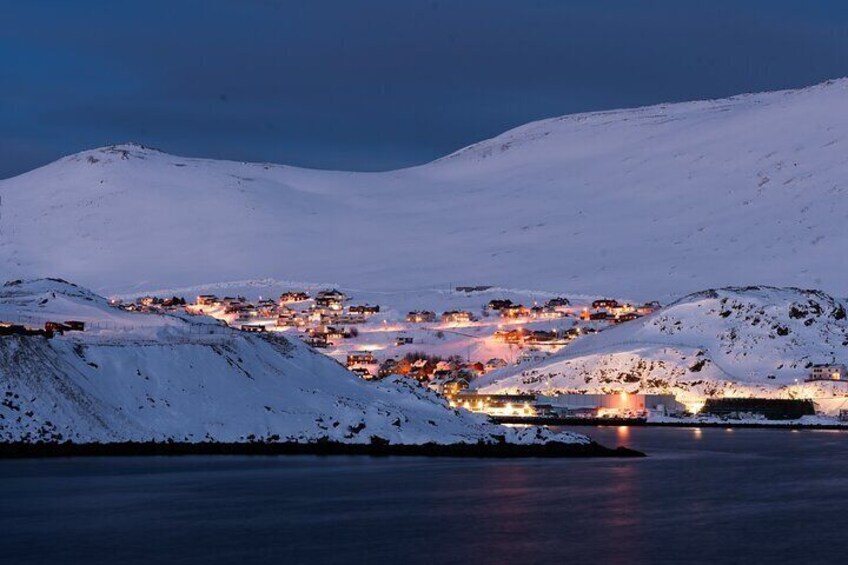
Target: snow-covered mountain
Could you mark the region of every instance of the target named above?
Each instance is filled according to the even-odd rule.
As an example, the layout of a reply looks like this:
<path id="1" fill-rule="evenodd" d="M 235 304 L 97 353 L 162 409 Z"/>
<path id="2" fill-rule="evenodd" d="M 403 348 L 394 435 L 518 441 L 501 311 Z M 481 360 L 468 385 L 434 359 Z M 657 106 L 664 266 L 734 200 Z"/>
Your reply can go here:
<path id="1" fill-rule="evenodd" d="M 508 368 L 488 375 L 479 381 L 477 387 L 486 392 L 523 391 L 554 392 L 628 392 L 673 393 L 684 401 L 697 401 L 709 396 L 790 396 L 823 398 L 848 397 L 848 383 L 805 383 L 809 366 L 816 363 L 848 363 L 848 323 L 845 304 L 821 292 L 791 288 L 745 287 L 702 291 L 688 296 L 648 316 L 577 340 L 558 354 L 533 366 Z"/>
<path id="2" fill-rule="evenodd" d="M 53 337 L 8 335 L 0 337 L 0 441 L 100 443 L 153 441 L 200 442 L 246 442 L 259 441 L 303 443 L 324 440 L 343 443 L 368 444 L 375 438 L 397 445 L 477 443 L 506 443 L 521 444 L 556 442 L 588 444 L 586 436 L 534 428 L 520 430 L 494 425 L 484 417 L 448 408 L 446 401 L 410 380 L 397 378 L 375 383 L 366 383 L 329 358 L 315 352 L 295 340 L 235 331 L 205 316 L 140 314 L 114 308 L 104 299 L 84 289 L 59 280 L 14 281 L 0 288 L 0 321 L 24 323 L 32 327 L 51 321 L 85 321 L 85 332 L 70 332 Z"/>
<path id="3" fill-rule="evenodd" d="M 840 80 L 800 90 L 740 96 L 728 99 L 575 115 L 531 123 L 424 166 L 383 173 L 345 173 L 177 157 L 131 144 L 86 151 L 0 183 L 0 271 L 7 277 L 62 276 L 108 293 L 267 277 L 343 284 L 369 289 L 407 289 L 469 283 L 660 300 L 704 288 L 753 283 L 818 288 L 840 296 L 848 284 L 848 264 L 837 259 L 848 241 L 848 81 Z"/>

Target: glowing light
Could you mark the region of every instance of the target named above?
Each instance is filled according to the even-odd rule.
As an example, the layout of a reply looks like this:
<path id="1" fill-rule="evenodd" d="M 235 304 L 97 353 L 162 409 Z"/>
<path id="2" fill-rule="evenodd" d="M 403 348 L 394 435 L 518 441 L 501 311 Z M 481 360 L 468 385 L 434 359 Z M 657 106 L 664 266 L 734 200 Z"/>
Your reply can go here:
<path id="1" fill-rule="evenodd" d="M 692 401 L 684 403 L 688 412 L 695 414 L 699 413 L 705 404 L 705 400 L 699 400 L 695 401 Z"/>

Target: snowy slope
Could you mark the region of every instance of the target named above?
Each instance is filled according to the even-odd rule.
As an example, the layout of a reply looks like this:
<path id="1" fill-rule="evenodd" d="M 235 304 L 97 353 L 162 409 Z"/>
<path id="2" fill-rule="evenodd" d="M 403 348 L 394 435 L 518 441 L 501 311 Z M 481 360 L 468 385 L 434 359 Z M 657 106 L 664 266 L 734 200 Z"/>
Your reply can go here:
<path id="1" fill-rule="evenodd" d="M 0 184 L 0 271 L 7 277 L 62 276 L 108 293 L 261 278 L 341 283 L 353 288 L 402 289 L 478 284 L 663 300 L 702 288 L 753 283 L 818 288 L 839 295 L 848 283 L 848 264 L 834 260 L 848 241 L 848 138 L 848 81 L 840 80 L 801 90 L 740 96 L 730 99 L 575 115 L 532 123 L 427 165 L 384 173 L 350 173 L 306 170 L 282 166 L 182 158 L 131 145 L 85 151 Z"/>
<path id="2" fill-rule="evenodd" d="M 165 316 L 125 312 L 111 307 L 104 299 L 62 280 L 15 281 L 0 288 L 0 320 L 28 322 L 74 319 L 87 321 L 86 332 L 71 332 L 53 338 L 12 336 L 0 337 L 0 442 L 29 441 L 115 442 L 119 441 L 238 442 L 255 441 L 306 442 L 324 439 L 348 443 L 369 443 L 374 436 L 398 444 L 498 442 L 498 435 L 513 443 L 543 443 L 553 439 L 566 443 L 588 443 L 586 436 L 535 429 L 517 430 L 494 425 L 476 414 L 448 409 L 446 401 L 407 379 L 389 379 L 373 385 L 357 378 L 334 361 L 293 340 L 234 331 L 202 316 Z"/>
<path id="3" fill-rule="evenodd" d="M 477 386 L 485 392 L 508 391 L 632 392 L 675 393 L 683 400 L 696 401 L 708 396 L 764 396 L 839 397 L 848 395 L 848 383 L 804 383 L 810 363 L 848 363 L 848 323 L 845 304 L 821 292 L 789 288 L 747 287 L 710 290 L 692 294 L 649 316 L 577 340 L 558 354 L 531 367 L 509 368 L 483 377 Z"/>

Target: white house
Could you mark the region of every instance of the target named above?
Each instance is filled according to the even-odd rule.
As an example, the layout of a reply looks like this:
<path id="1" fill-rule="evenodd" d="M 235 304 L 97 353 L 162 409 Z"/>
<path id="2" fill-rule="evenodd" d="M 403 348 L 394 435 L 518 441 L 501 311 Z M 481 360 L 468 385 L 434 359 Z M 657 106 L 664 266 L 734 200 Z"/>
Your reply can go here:
<path id="1" fill-rule="evenodd" d="M 811 367 L 807 381 L 816 381 L 825 380 L 838 381 L 846 379 L 846 366 L 843 364 L 816 364 Z"/>

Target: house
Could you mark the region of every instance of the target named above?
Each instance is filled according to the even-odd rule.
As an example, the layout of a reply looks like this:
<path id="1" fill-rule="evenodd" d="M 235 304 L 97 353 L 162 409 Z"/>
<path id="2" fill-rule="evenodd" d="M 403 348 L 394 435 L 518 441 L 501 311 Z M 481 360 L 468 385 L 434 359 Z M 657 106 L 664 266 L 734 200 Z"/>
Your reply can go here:
<path id="1" fill-rule="evenodd" d="M 378 371 L 378 375 L 381 379 L 397 372 L 398 360 L 393 358 L 389 358 L 384 361 L 380 366 Z"/>
<path id="2" fill-rule="evenodd" d="M 582 334 L 580 327 L 572 327 L 565 332 L 564 337 L 569 340 L 574 339 Z"/>
<path id="3" fill-rule="evenodd" d="M 622 323 L 635 320 L 641 317 L 641 315 L 635 312 L 626 312 L 628 313 L 621 314 L 617 316 L 614 321 L 616 323 Z"/>
<path id="4" fill-rule="evenodd" d="M 413 337 L 406 335 L 397 335 L 395 342 L 396 346 L 401 346 L 411 344 L 413 343 Z"/>
<path id="5" fill-rule="evenodd" d="M 810 372 L 806 381 L 821 381 L 825 380 L 830 381 L 838 381 L 846 379 L 846 366 L 843 364 L 815 364 L 810 368 Z"/>
<path id="6" fill-rule="evenodd" d="M 589 314 L 588 319 L 592 321 L 606 320 L 610 317 L 606 311 L 601 311 L 597 312 L 593 312 Z"/>
<path id="7" fill-rule="evenodd" d="M 410 323 L 431 323 L 436 321 L 436 313 L 429 311 L 410 311 L 406 316 L 406 321 Z"/>
<path id="8" fill-rule="evenodd" d="M 355 367 L 348 369 L 352 372 L 357 375 L 366 380 L 371 380 L 377 378 L 377 375 L 373 374 L 369 368 L 365 367 L 357 366 L 359 367 Z"/>
<path id="9" fill-rule="evenodd" d="M 283 306 L 278 309 L 276 325 L 280 327 L 289 327 L 299 325 L 299 319 L 296 312 L 290 308 Z"/>
<path id="10" fill-rule="evenodd" d="M 490 310 L 499 311 L 504 308 L 509 307 L 513 305 L 512 301 L 508 299 L 493 299 L 486 305 L 486 309 Z"/>
<path id="11" fill-rule="evenodd" d="M 265 325 L 253 324 L 244 324 L 240 326 L 241 331 L 249 332 L 254 333 L 261 333 L 266 331 Z"/>
<path id="12" fill-rule="evenodd" d="M 328 348 L 329 344 L 325 336 L 321 335 L 311 335 L 303 340 L 306 344 L 314 348 Z"/>
<path id="13" fill-rule="evenodd" d="M 416 360 L 411 363 L 410 369 L 408 376 L 422 382 L 429 381 L 431 377 L 434 365 L 426 359 L 421 358 Z"/>
<path id="14" fill-rule="evenodd" d="M 507 366 L 507 362 L 503 359 L 499 358 L 492 358 L 487 361 L 484 366 L 484 369 L 487 373 Z"/>
<path id="15" fill-rule="evenodd" d="M 522 328 L 518 329 L 510 330 L 499 330 L 494 333 L 494 336 L 497 340 L 512 344 L 522 344 L 529 331 Z"/>
<path id="16" fill-rule="evenodd" d="M 534 306 L 530 308 L 530 316 L 537 319 L 558 319 L 563 317 L 566 315 L 564 311 L 555 309 L 547 306 Z"/>
<path id="17" fill-rule="evenodd" d="M 556 341 L 557 337 L 558 337 L 556 331 L 552 331 L 537 330 L 529 333 L 524 339 L 525 343 L 530 344 L 544 344 Z"/>
<path id="18" fill-rule="evenodd" d="M 445 381 L 453 376 L 453 371 L 446 369 L 437 369 L 432 372 L 432 381 L 437 383 L 441 382 L 445 382 Z"/>
<path id="19" fill-rule="evenodd" d="M 608 308 L 608 312 L 615 315 L 617 317 L 623 314 L 633 313 L 637 310 L 630 304 L 626 303 L 619 303 L 617 306 Z"/>
<path id="20" fill-rule="evenodd" d="M 352 314 L 370 315 L 375 314 L 380 312 L 380 306 L 376 305 L 372 306 L 373 305 L 364 304 L 366 305 L 353 305 L 349 307 L 349 312 Z"/>
<path id="21" fill-rule="evenodd" d="M 661 304 L 657 301 L 653 301 L 644 304 L 636 308 L 637 313 L 644 316 L 653 313 L 661 308 Z"/>
<path id="22" fill-rule="evenodd" d="M 598 309 L 615 308 L 619 306 L 617 300 L 605 298 L 604 299 L 600 299 L 593 301 L 592 306 L 593 309 L 598 310 Z"/>
<path id="23" fill-rule="evenodd" d="M 566 298 L 560 297 L 556 297 L 547 301 L 546 307 L 553 309 L 562 309 L 566 308 L 570 306 L 570 301 Z"/>
<path id="24" fill-rule="evenodd" d="M 328 340 L 345 339 L 350 337 L 349 333 L 345 332 L 343 328 L 331 326 L 328 326 L 325 331 L 325 335 Z"/>
<path id="25" fill-rule="evenodd" d="M 366 319 L 365 316 L 359 315 L 345 314 L 333 313 L 334 319 L 336 323 L 343 324 L 353 325 L 366 323 Z"/>
<path id="26" fill-rule="evenodd" d="M 327 290 L 317 293 L 315 300 L 317 306 L 325 307 L 337 310 L 341 309 L 342 305 L 348 298 L 341 292 L 335 289 L 331 290 Z"/>
<path id="27" fill-rule="evenodd" d="M 309 295 L 305 292 L 288 291 L 281 294 L 279 300 L 279 304 L 286 304 L 300 302 L 305 301 L 309 299 Z"/>
<path id="28" fill-rule="evenodd" d="M 520 304 L 512 304 L 514 305 L 507 306 L 500 309 L 500 316 L 504 318 L 509 318 L 511 319 L 528 317 L 530 314 L 530 309 Z"/>
<path id="29" fill-rule="evenodd" d="M 356 352 L 352 352 L 347 355 L 347 366 L 350 367 L 361 365 L 376 365 L 377 361 L 372 352 L 368 351 L 360 351 Z"/>
<path id="30" fill-rule="evenodd" d="M 199 306 L 212 306 L 216 305 L 219 301 L 218 297 L 213 294 L 205 294 L 199 295 L 196 299 L 195 304 Z"/>
<path id="31" fill-rule="evenodd" d="M 453 377 L 442 382 L 440 388 L 439 392 L 445 396 L 453 397 L 468 389 L 469 385 L 469 381 L 462 377 Z"/>
<path id="32" fill-rule="evenodd" d="M 234 314 L 247 316 L 249 312 L 254 306 L 236 302 L 232 302 L 225 306 L 224 311 L 225 314 Z"/>
<path id="33" fill-rule="evenodd" d="M 307 311 L 307 319 L 311 322 L 318 323 L 320 324 L 338 318 L 338 311 L 323 307 L 313 306 Z"/>
<path id="34" fill-rule="evenodd" d="M 293 309 L 286 306 L 282 306 L 277 309 L 277 317 L 284 319 L 294 319 L 298 313 Z"/>
<path id="35" fill-rule="evenodd" d="M 277 313 L 278 307 L 276 302 L 270 300 L 270 305 L 267 300 L 262 302 L 258 303 L 255 310 L 256 317 L 266 318 L 270 318 L 274 317 Z"/>
<path id="36" fill-rule="evenodd" d="M 451 373 L 456 370 L 456 366 L 453 362 L 444 360 L 440 360 L 435 364 L 434 374 L 440 372 Z"/>
<path id="37" fill-rule="evenodd" d="M 467 311 L 460 311 L 447 311 L 442 314 L 441 319 L 442 323 L 468 323 L 474 321 L 474 317 L 472 313 Z"/>

